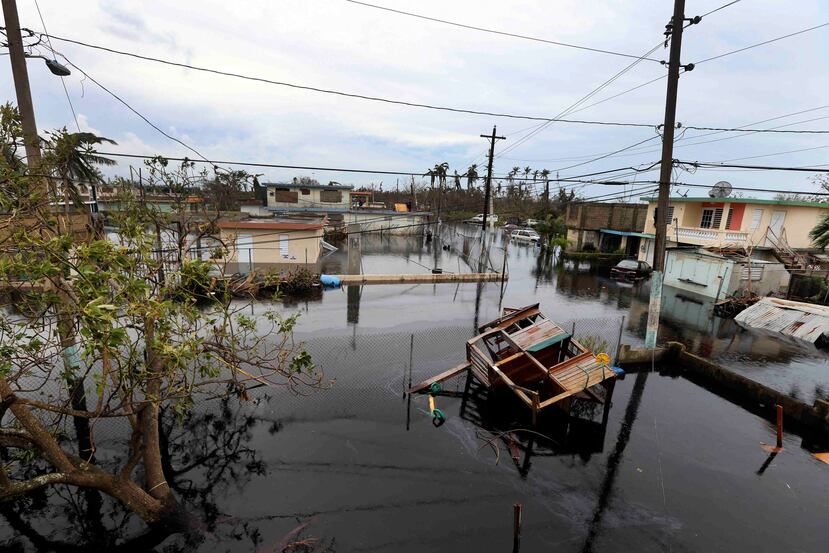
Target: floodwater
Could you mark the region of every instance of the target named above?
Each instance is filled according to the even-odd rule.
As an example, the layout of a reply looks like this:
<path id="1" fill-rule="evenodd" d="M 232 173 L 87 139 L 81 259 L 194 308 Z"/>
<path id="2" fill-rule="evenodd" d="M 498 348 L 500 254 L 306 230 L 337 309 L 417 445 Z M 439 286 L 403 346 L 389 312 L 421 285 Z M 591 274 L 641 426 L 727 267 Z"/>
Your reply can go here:
<path id="1" fill-rule="evenodd" d="M 588 267 L 551 268 L 532 247 L 511 245 L 507 262 L 511 273 L 501 302 L 499 283 L 377 286 L 324 292 L 321 298 L 291 301 L 287 308 L 303 311 L 299 335 L 334 386 L 306 397 L 259 389 L 250 402 L 204 402 L 181 427 L 168 420 L 164 427 L 173 489 L 194 516 L 193 533 L 142 535 L 142 525 L 114 504 L 60 488 L 0 508 L 0 549 L 12 551 L 282 551 L 288 541 L 305 540 L 305 551 L 507 551 L 513 548 L 513 503 L 523 505 L 520 551 L 592 552 L 707 551 L 717 552 L 824 551 L 829 537 L 829 467 L 810 455 L 815 446 L 787 432 L 783 452 L 773 456 L 759 446 L 775 439 L 770 423 L 685 380 L 651 372 L 629 374 L 617 382 L 608 410 L 584 411 L 578 421 L 551 415 L 537 429 L 544 437 L 520 429 L 529 427 L 525 411 L 503 401 L 496 404 L 473 386 L 466 398 L 439 396 L 436 402 L 449 418 L 442 427 L 432 426 L 425 396 L 405 397 L 406 386 L 459 362 L 476 319 L 483 322 L 497 315 L 500 303 L 512 306 L 540 302 L 548 317 L 576 325 L 576 335 L 601 338 L 612 353 L 621 328 L 623 343 L 642 341 L 648 285 L 618 285 Z M 804 396 L 828 380 L 823 352 L 738 330 L 730 323 L 703 318 L 704 307 L 684 297 L 668 299 L 662 338 L 682 340 L 695 350 L 770 384 L 797 387 Z M 435 251 L 414 239 L 363 236 L 363 272 L 419 272 L 435 265 Z M 100 440 L 101 459 L 112 460 L 127 438 L 115 430 Z M 437 248 L 438 267 L 458 271 L 458 256 Z M 337 252 L 325 262 L 332 272 L 344 272 L 347 252 Z M 464 390 L 461 379 L 446 384 L 445 390 Z"/>

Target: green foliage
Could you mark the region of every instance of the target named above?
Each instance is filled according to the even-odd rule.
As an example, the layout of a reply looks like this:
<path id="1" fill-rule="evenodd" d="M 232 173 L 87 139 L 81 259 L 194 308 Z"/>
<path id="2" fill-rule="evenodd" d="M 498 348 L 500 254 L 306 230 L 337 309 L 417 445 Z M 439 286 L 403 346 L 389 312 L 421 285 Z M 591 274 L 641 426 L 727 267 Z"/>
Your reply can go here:
<path id="1" fill-rule="evenodd" d="M 305 293 L 311 290 L 318 280 L 315 274 L 304 268 L 299 268 L 285 275 L 280 286 L 280 291 L 286 294 L 295 295 Z"/>
<path id="2" fill-rule="evenodd" d="M 582 345 L 594 354 L 607 353 L 609 348 L 609 344 L 608 341 L 600 336 L 590 335 L 586 336 L 579 336 L 577 339 Z"/>
<path id="3" fill-rule="evenodd" d="M 810 232 L 809 236 L 814 246 L 824 250 L 829 243 L 829 213 L 827 213 Z"/>

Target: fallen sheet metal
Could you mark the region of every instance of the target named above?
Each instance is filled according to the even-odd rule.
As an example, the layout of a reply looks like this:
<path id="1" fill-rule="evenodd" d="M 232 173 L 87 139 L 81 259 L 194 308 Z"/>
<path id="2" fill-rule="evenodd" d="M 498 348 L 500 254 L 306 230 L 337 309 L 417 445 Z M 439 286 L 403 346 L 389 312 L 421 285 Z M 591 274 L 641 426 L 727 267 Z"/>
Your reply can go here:
<path id="1" fill-rule="evenodd" d="M 785 300 L 776 298 L 764 298 L 737 315 L 734 320 L 743 327 L 772 331 L 804 341 L 815 343 L 825 335 L 829 335 L 829 307 Z"/>

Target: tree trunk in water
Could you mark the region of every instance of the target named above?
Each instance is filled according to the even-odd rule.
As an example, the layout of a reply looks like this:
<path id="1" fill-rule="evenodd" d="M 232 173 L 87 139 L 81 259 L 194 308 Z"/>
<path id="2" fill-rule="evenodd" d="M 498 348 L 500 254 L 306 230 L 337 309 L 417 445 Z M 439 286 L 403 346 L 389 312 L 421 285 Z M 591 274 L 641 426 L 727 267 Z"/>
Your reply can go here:
<path id="1" fill-rule="evenodd" d="M 146 477 L 147 492 L 154 498 L 159 500 L 172 510 L 175 506 L 175 499 L 164 475 L 161 451 L 159 425 L 159 397 L 161 389 L 161 362 L 154 348 L 154 320 L 146 320 L 145 325 L 145 339 L 147 351 L 147 366 L 150 373 L 145 394 L 148 400 L 141 412 L 140 422 L 144 449 L 143 454 L 143 461 Z"/>

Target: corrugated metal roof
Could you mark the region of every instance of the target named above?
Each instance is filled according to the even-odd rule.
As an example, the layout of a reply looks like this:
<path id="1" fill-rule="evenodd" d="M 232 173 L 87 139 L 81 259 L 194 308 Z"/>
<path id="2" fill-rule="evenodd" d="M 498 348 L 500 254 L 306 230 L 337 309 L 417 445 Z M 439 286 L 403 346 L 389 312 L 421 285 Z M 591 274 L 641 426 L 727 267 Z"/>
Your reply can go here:
<path id="1" fill-rule="evenodd" d="M 814 343 L 825 333 L 829 334 L 829 308 L 822 306 L 773 298 L 763 298 L 755 304 L 741 312 L 735 317 L 735 321 L 745 327 L 768 330 L 802 340 Z"/>

